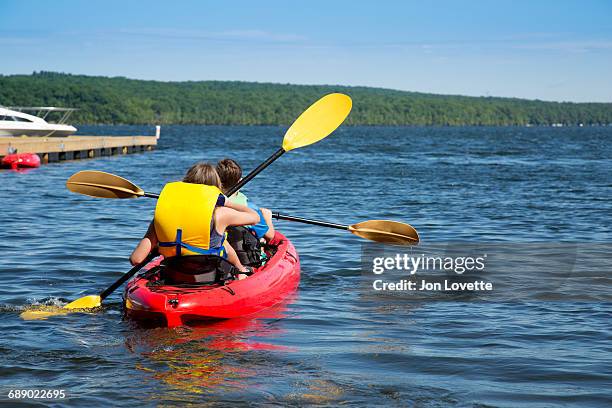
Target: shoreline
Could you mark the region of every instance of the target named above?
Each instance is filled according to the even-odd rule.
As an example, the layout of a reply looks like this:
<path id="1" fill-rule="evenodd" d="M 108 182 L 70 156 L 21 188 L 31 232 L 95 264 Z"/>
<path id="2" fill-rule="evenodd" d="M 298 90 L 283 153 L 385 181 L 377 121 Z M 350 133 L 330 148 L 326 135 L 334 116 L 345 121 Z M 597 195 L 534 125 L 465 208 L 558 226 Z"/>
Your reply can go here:
<path id="1" fill-rule="evenodd" d="M 559 125 L 555 124 L 543 125 L 505 125 L 501 124 L 497 125 L 419 125 L 411 124 L 399 125 L 389 124 L 385 125 L 377 124 L 357 124 L 343 125 L 343 127 L 352 128 L 361 127 L 384 128 L 481 128 L 571 128 L 603 128 L 612 127 L 612 123 L 608 124 L 583 124 Z M 208 126 L 229 127 L 233 126 L 248 127 L 287 127 L 291 124 L 202 124 L 160 123 L 151 124 L 146 123 L 74 123 L 75 126 L 86 126 L 90 127 L 101 126 L 157 126 Z"/>

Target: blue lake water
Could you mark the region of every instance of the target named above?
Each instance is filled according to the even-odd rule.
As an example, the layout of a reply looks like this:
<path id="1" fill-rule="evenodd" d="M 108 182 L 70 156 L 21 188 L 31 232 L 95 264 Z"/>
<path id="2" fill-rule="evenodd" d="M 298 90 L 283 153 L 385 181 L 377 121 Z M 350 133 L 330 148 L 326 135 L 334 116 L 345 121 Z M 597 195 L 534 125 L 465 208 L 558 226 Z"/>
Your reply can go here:
<path id="1" fill-rule="evenodd" d="M 295 297 L 260 318 L 224 322 L 204 327 L 169 329 L 142 329 L 122 319 L 121 290 L 112 295 L 99 313 L 66 315 L 43 321 L 22 321 L 18 314 L 31 303 L 58 303 L 102 290 L 130 268 L 127 258 L 152 217 L 156 200 L 101 200 L 69 193 L 64 181 L 76 171 L 91 169 L 113 172 L 135 182 L 147 191 L 159 192 L 165 182 L 179 179 L 194 161 L 235 157 L 248 171 L 281 146 L 284 127 L 237 127 L 171 126 L 163 128 L 158 150 L 150 153 L 52 164 L 27 172 L 1 171 L 0 288 L 0 402 L 11 389 L 64 389 L 67 400 L 40 402 L 49 405 L 178 406 L 186 403 L 338 406 L 498 406 L 503 407 L 612 406 L 612 304 L 595 296 L 585 301 L 547 301 L 518 296 L 514 301 L 405 303 L 362 296 L 361 240 L 345 232 L 280 221 L 276 225 L 294 242 L 302 261 L 302 281 Z M 318 144 L 286 154 L 243 190 L 256 202 L 283 213 L 349 224 L 378 217 L 408 222 L 419 231 L 424 245 L 453 241 L 500 243 L 610 243 L 612 239 L 612 128 L 485 128 L 345 127 Z M 152 134 L 152 128 L 133 126 L 81 127 L 82 134 Z"/>

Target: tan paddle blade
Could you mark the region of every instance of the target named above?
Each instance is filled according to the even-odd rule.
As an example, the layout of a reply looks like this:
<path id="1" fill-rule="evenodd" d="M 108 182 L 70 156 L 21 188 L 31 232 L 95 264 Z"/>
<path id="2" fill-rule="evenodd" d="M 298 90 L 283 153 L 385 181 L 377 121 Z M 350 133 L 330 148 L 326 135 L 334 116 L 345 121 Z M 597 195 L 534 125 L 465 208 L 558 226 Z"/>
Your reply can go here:
<path id="1" fill-rule="evenodd" d="M 348 230 L 352 233 L 363 238 L 373 241 L 387 244 L 402 245 L 416 245 L 419 241 L 419 236 L 416 230 L 408 224 L 395 221 L 383 220 L 370 220 L 349 226 Z"/>
<path id="2" fill-rule="evenodd" d="M 101 297 L 97 295 L 90 295 L 78 299 L 62 307 L 56 306 L 48 306 L 33 308 L 29 310 L 25 311 L 20 314 L 20 317 L 25 320 L 41 320 L 52 316 L 63 315 L 76 311 L 83 311 L 101 306 Z"/>
<path id="3" fill-rule="evenodd" d="M 67 180 L 66 185 L 70 191 L 94 197 L 105 198 L 136 198 L 144 195 L 144 191 L 140 188 L 129 181 L 123 178 L 106 172 L 86 170 L 74 174 Z"/>
<path id="4" fill-rule="evenodd" d="M 284 151 L 288 151 L 315 143 L 329 135 L 342 124 L 350 112 L 352 107 L 352 101 L 350 97 L 346 95 L 338 93 L 332 93 L 323 97 L 313 104 L 299 116 L 286 133 L 284 138 L 282 147 Z"/>

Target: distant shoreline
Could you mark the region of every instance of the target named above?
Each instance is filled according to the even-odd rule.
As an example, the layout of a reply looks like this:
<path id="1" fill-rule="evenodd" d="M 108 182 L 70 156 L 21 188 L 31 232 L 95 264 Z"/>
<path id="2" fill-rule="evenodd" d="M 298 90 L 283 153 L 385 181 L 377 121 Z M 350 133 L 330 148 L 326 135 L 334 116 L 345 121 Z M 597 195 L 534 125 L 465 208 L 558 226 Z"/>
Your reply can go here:
<path id="1" fill-rule="evenodd" d="M 324 85 L 298 85 L 229 81 L 201 81 L 167 82 L 130 79 L 119 77 L 88 76 L 49 72 L 40 72 L 29 75 L 0 75 L 0 104 L 7 106 L 54 106 L 78 108 L 71 118 L 73 123 L 107 124 L 214 125 L 261 125 L 282 126 L 291 123 L 305 108 L 325 94 L 336 92 L 346 93 L 353 98 L 353 109 L 345 125 L 388 126 L 575 126 L 612 125 L 612 103 L 550 102 L 512 98 L 439 95 L 377 88 Z"/>
<path id="2" fill-rule="evenodd" d="M 471 127 L 478 128 L 561 128 L 599 128 L 612 127 L 612 123 L 608 124 L 592 124 L 580 126 L 581 125 L 562 125 L 564 126 L 542 125 L 435 125 L 414 125 L 410 124 L 404 125 L 393 125 L 377 124 L 373 125 L 367 124 L 355 124 L 343 125 L 343 127 L 361 127 L 386 128 L 390 127 L 405 128 L 458 128 L 462 127 L 467 128 Z M 225 127 L 288 127 L 291 123 L 283 124 L 254 124 L 250 125 L 238 124 L 190 124 L 166 123 L 159 126 L 182 126 Z M 156 123 L 149 124 L 145 123 L 74 123 L 76 127 L 83 126 L 93 127 L 100 126 L 128 126 L 153 127 L 157 125 Z"/>

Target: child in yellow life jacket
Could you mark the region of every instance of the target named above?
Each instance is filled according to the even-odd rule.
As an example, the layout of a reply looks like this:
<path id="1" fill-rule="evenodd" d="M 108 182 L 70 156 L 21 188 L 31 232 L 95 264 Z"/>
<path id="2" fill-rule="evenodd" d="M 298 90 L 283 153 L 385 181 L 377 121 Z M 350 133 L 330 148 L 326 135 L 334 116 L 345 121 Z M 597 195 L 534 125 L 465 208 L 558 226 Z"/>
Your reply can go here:
<path id="1" fill-rule="evenodd" d="M 166 258 L 174 256 L 207 254 L 223 256 L 240 271 L 247 273 L 253 271 L 241 263 L 234 249 L 225 240 L 225 231 L 227 227 L 251 225 L 260 223 L 260 216 L 256 211 L 245 205 L 235 203 L 223 196 L 221 180 L 214 167 L 207 163 L 197 163 L 189 169 L 182 182 L 174 182 L 166 184 L 158 200 L 154 218 L 145 235 L 131 255 L 130 260 L 133 265 L 140 263 L 155 247 Z M 246 275 L 240 274 L 238 278 L 243 279 Z"/>
<path id="2" fill-rule="evenodd" d="M 257 212 L 260 217 L 260 221 L 246 227 L 259 239 L 263 238 L 268 242 L 272 240 L 275 234 L 275 230 L 272 220 L 272 212 L 266 208 L 260 208 L 253 203 L 242 193 L 239 191 L 227 199 L 236 204 L 246 205 Z M 231 159 L 227 158 L 217 162 L 216 169 L 225 192 L 239 182 L 242 177 L 242 170 L 239 164 Z"/>

